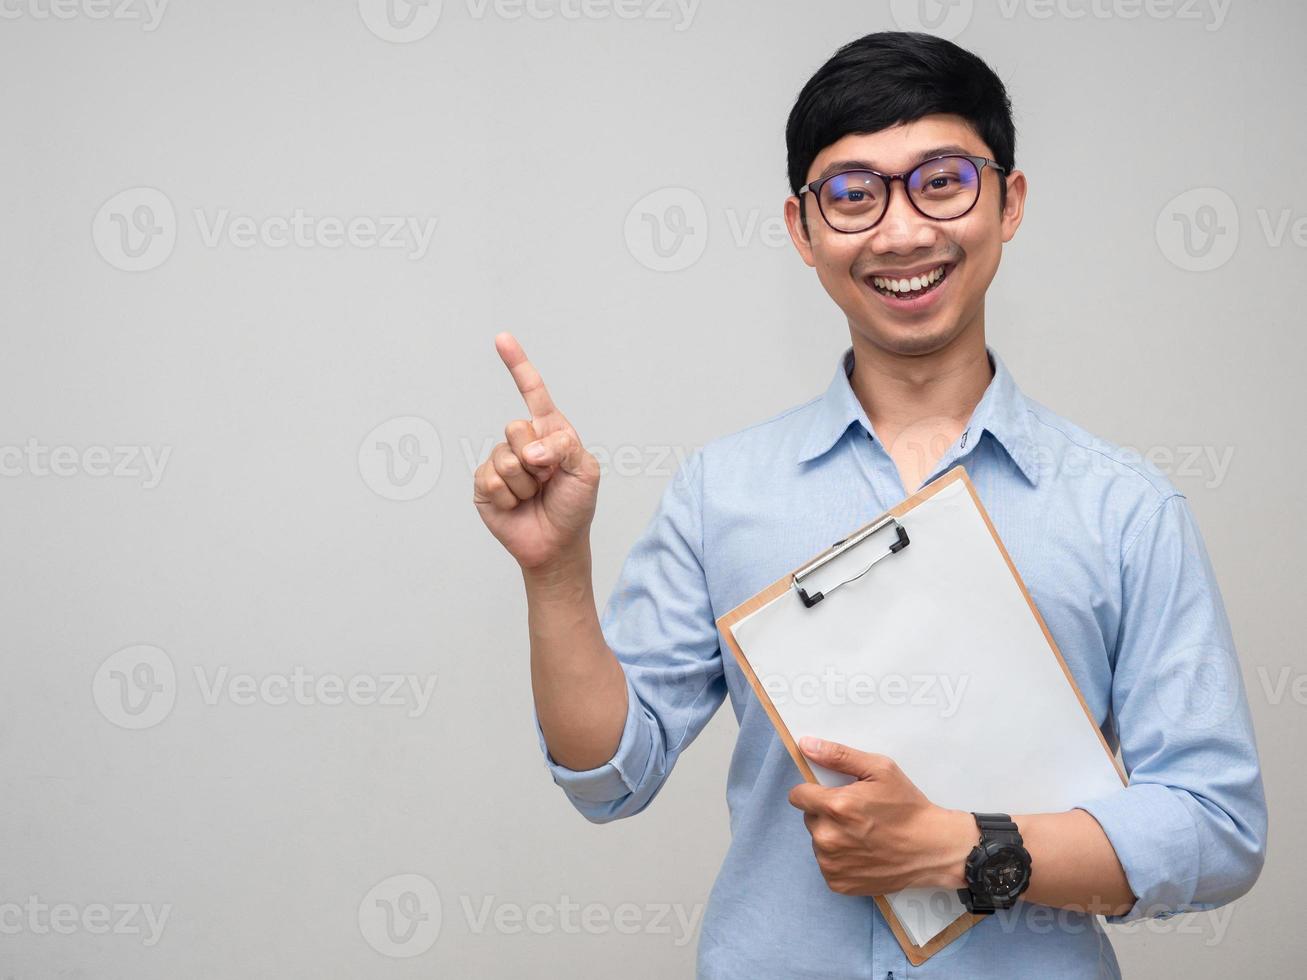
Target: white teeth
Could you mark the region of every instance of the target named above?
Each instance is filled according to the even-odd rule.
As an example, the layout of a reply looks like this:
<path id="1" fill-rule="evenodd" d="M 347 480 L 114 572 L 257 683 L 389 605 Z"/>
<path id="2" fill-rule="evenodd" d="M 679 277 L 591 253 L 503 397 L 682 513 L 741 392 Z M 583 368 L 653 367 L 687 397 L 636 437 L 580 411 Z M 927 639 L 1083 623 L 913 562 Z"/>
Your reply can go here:
<path id="1" fill-rule="evenodd" d="M 922 276 L 915 276 L 909 279 L 888 279 L 881 277 L 873 277 L 872 282 L 877 288 L 898 293 L 902 293 L 920 290 L 938 281 L 944 274 L 944 267 L 941 266 Z"/>

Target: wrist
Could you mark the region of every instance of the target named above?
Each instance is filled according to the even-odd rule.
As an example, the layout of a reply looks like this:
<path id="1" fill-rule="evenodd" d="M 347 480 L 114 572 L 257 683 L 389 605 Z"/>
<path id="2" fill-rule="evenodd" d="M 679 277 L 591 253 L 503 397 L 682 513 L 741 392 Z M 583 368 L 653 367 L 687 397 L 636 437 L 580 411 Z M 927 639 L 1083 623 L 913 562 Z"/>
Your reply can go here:
<path id="1" fill-rule="evenodd" d="M 938 824 L 935 840 L 935 852 L 938 856 L 938 863 L 931 886 L 950 889 L 966 888 L 965 869 L 967 858 L 980 839 L 974 816 L 969 811 L 940 808 Z"/>
<path id="2" fill-rule="evenodd" d="M 581 582 L 588 587 L 591 583 L 591 555 L 589 541 L 585 540 L 581 544 L 537 565 L 520 567 L 524 582 L 528 588 L 546 591 L 553 589 L 571 589 Z"/>

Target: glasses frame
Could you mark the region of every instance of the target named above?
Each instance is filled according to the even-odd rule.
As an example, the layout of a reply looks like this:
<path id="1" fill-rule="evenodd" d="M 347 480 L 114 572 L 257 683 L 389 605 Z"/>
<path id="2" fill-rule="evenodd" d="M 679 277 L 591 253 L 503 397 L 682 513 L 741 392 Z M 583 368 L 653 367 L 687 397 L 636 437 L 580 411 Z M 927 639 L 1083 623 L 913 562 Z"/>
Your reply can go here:
<path id="1" fill-rule="evenodd" d="M 844 234 L 860 234 L 876 226 L 884 217 L 888 210 L 894 181 L 902 181 L 906 198 L 914 209 L 926 219 L 937 221 L 950 221 L 963 217 L 975 208 L 983 189 L 983 172 L 987 166 L 1004 175 L 1009 171 L 996 161 L 982 156 L 952 153 L 940 155 L 921 161 L 908 171 L 891 175 L 867 167 L 853 168 L 828 175 L 803 185 L 797 192 L 802 208 L 802 195 L 811 191 L 816 201 L 819 212 L 827 225 L 834 231 Z M 966 159 L 977 168 L 977 190 L 975 199 L 968 208 L 959 214 L 948 218 L 939 218 L 925 213 L 917 204 L 910 193 L 907 178 L 921 168 L 937 161 L 956 158 Z M 848 231 L 834 227 L 821 204 L 820 191 L 826 181 L 853 173 L 870 173 L 884 180 L 888 189 L 878 216 L 869 224 L 862 228 Z"/>

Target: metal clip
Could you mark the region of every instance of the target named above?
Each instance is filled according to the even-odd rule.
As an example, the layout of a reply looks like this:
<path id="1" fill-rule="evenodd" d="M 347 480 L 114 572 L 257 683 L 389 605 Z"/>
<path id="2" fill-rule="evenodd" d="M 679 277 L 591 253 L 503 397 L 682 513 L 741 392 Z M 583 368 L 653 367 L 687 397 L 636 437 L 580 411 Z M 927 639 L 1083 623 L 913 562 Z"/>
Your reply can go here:
<path id="1" fill-rule="evenodd" d="M 792 576 L 792 582 L 805 606 L 811 608 L 836 589 L 865 575 L 876 563 L 904 549 L 910 542 L 905 529 L 895 517 L 888 515 L 883 519 L 855 534 L 834 544 L 831 548 L 796 571 Z M 891 524 L 896 528 L 897 538 L 885 553 L 875 558 L 861 571 L 855 575 L 831 586 L 824 592 L 808 593 L 799 583 L 823 566 Z"/>

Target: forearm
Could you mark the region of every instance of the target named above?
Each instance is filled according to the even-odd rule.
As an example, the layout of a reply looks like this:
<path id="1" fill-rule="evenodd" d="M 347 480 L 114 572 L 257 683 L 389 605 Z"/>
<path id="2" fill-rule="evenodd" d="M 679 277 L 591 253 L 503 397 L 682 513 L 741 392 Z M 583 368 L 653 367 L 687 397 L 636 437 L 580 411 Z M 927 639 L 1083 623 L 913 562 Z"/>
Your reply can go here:
<path id="1" fill-rule="evenodd" d="M 1019 815 L 1013 815 L 1024 845 L 1031 855 L 1031 875 L 1029 887 L 1021 894 L 1021 900 L 1031 903 L 1101 915 L 1125 914 L 1134 903 L 1134 896 L 1112 845 L 1094 817 L 1084 810 L 1073 809 L 1065 812 Z M 955 839 L 943 853 L 952 853 L 948 866 L 957 868 L 947 883 L 947 887 L 966 887 L 962 869 L 966 855 L 980 838 L 973 818 L 967 813 L 964 819 L 960 817 L 951 833 Z M 961 854 L 964 861 L 955 860 Z"/>
<path id="2" fill-rule="evenodd" d="M 537 717 L 551 756 L 558 763 L 574 770 L 588 770 L 604 764 L 614 755 L 621 738 L 628 707 L 624 671 L 602 635 L 592 584 L 590 550 L 546 569 L 524 570 L 531 652 L 531 677 Z"/>
<path id="3" fill-rule="evenodd" d="M 1065 812 L 1014 816 L 1025 846 L 1031 855 L 1032 873 L 1030 885 L 1021 897 L 1026 902 L 1102 915 L 1125 914 L 1134 903 L 1134 897 L 1113 847 L 1094 817 L 1084 810 L 1073 809 Z"/>

